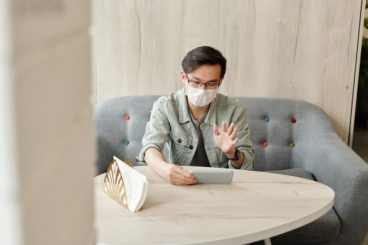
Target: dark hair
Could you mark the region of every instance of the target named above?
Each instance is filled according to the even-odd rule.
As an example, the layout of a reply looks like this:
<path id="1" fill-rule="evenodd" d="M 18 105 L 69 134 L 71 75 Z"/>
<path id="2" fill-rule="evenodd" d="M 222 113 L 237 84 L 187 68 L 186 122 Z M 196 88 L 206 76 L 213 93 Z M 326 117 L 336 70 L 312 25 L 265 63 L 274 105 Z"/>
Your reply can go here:
<path id="1" fill-rule="evenodd" d="M 225 74 L 226 70 L 226 60 L 220 51 L 208 46 L 202 46 L 194 49 L 188 52 L 182 61 L 182 66 L 184 73 L 188 73 L 194 70 L 200 66 L 203 65 L 207 64 L 212 65 L 220 65 L 221 69 L 221 78 L 223 78 Z"/>

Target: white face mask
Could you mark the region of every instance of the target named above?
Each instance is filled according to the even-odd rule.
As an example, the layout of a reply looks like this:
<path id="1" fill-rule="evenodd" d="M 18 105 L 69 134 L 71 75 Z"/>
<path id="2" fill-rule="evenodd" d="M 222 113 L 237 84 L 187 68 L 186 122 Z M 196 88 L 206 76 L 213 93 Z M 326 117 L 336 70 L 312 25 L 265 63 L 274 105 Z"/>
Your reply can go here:
<path id="1" fill-rule="evenodd" d="M 187 96 L 188 96 L 189 101 L 196 106 L 202 107 L 207 105 L 211 103 L 216 97 L 218 90 L 218 88 L 209 90 L 203 90 L 198 88 L 194 88 L 187 84 L 185 87 L 185 91 Z"/>

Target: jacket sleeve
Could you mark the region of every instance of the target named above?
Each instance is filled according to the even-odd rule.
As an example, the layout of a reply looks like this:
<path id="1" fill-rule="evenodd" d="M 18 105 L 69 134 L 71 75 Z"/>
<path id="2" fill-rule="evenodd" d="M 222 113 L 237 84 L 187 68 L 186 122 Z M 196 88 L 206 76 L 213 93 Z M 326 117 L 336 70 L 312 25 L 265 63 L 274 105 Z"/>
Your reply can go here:
<path id="1" fill-rule="evenodd" d="M 150 119 L 147 123 L 145 133 L 142 139 L 142 148 L 138 156 L 138 161 L 144 162 L 144 155 L 146 151 L 150 148 L 155 148 L 161 152 L 163 151 L 164 145 L 168 139 L 170 131 L 170 125 L 166 113 L 164 112 L 165 108 L 163 98 L 161 98 L 155 102 L 151 111 Z"/>
<path id="2" fill-rule="evenodd" d="M 250 132 L 248 124 L 247 114 L 245 108 L 240 104 L 238 104 L 234 113 L 232 120 L 237 128 L 237 133 L 236 137 L 238 138 L 238 142 L 236 146 L 236 148 L 244 154 L 244 160 L 240 169 L 253 170 L 254 164 L 255 153 L 253 147 L 250 136 Z M 232 164 L 232 160 L 228 160 L 228 167 L 233 169 L 235 168 Z"/>

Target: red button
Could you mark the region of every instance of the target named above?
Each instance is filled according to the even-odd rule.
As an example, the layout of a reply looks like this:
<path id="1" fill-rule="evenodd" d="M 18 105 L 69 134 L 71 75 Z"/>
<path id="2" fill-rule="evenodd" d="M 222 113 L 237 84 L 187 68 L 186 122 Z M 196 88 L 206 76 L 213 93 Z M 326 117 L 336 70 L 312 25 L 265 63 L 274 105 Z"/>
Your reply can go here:
<path id="1" fill-rule="evenodd" d="M 125 120 L 127 121 L 131 119 L 130 115 L 128 114 L 127 113 L 124 117 Z"/>
<path id="2" fill-rule="evenodd" d="M 293 117 L 292 116 L 291 121 L 294 125 L 295 124 L 297 120 L 295 119 L 297 118 Z"/>
<path id="3" fill-rule="evenodd" d="M 263 148 L 266 148 L 268 145 L 268 143 L 266 142 L 262 142 L 261 144 Z"/>

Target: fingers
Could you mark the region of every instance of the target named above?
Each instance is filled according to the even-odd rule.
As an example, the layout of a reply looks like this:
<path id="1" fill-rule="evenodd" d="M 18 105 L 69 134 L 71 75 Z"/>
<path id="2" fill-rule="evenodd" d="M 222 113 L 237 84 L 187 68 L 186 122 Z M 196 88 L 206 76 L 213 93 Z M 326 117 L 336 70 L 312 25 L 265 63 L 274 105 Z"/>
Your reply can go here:
<path id="1" fill-rule="evenodd" d="M 236 138 L 237 130 L 237 129 L 234 122 L 231 122 L 228 128 L 226 127 L 226 123 L 222 122 L 222 131 L 223 132 L 219 133 L 217 125 L 214 125 L 213 128 L 214 140 L 217 146 L 223 150 L 224 152 L 228 152 L 229 147 L 233 147 L 238 142 L 238 138 Z"/>
<path id="2" fill-rule="evenodd" d="M 236 125 L 232 122 L 228 128 L 226 128 L 226 123 L 224 122 L 222 122 L 222 132 L 224 132 L 228 134 L 231 138 L 233 140 L 234 140 L 236 135 L 237 129 L 235 126 Z M 218 135 L 218 129 L 217 130 L 217 134 L 215 135 Z M 217 126 L 215 127 L 217 128 Z"/>
<path id="3" fill-rule="evenodd" d="M 227 132 L 230 136 L 231 135 L 235 127 L 235 124 L 232 122 L 227 130 Z"/>
<path id="4" fill-rule="evenodd" d="M 217 136 L 219 135 L 218 128 L 216 124 L 214 124 L 213 127 L 213 133 L 216 137 Z"/>
<path id="5" fill-rule="evenodd" d="M 173 165 L 168 174 L 168 182 L 172 183 L 170 184 L 181 185 L 189 185 L 196 184 L 197 181 L 196 180 L 189 172 L 185 170 L 181 167 L 176 165 Z"/>
<path id="6" fill-rule="evenodd" d="M 233 129 L 231 133 L 230 132 L 230 137 L 233 141 L 235 139 L 237 131 L 237 128 L 235 127 L 233 127 Z M 233 126 L 235 125 L 233 124 L 232 124 Z M 228 131 L 230 131 L 229 129 Z"/>
<path id="7" fill-rule="evenodd" d="M 227 132 L 226 125 L 226 124 L 223 120 L 222 125 L 222 133 L 225 132 L 226 133 Z"/>

